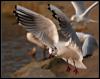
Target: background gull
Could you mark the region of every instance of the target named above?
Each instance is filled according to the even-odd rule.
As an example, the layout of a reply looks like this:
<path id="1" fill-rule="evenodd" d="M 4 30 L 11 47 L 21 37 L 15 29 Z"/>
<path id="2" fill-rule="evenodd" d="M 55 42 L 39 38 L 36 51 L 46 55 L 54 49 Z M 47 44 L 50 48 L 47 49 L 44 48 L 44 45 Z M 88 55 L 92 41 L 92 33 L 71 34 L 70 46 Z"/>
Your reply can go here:
<path id="1" fill-rule="evenodd" d="M 15 10 L 14 12 L 16 17 L 19 24 L 20 25 L 24 27 L 28 32 L 27 37 L 28 40 L 34 43 L 33 38 L 34 40 L 34 37 L 40 41 L 38 42 L 42 42 L 40 43 L 44 45 L 48 48 L 49 48 L 49 53 L 54 55 L 63 59 L 70 64 L 78 68 L 85 69 L 86 69 L 86 67 L 83 63 L 82 61 L 83 59 L 80 42 L 76 34 L 70 26 L 70 23 L 66 21 L 68 20 L 66 20 L 64 21 L 66 25 L 68 23 L 67 27 L 68 25 L 68 27 L 65 28 L 69 30 L 67 31 L 69 32 L 61 31 L 64 32 L 66 37 L 67 37 L 66 40 L 67 41 L 63 41 L 59 40 L 59 37 L 57 29 L 54 23 L 49 19 L 33 11 L 27 9 L 18 5 L 17 5 Z M 65 52 L 67 51 L 71 51 L 71 53 Z M 63 16 L 62 18 L 64 18 Z M 63 28 L 62 30 L 64 30 Z"/>
<path id="2" fill-rule="evenodd" d="M 98 46 L 96 39 L 90 34 L 88 34 L 80 32 L 76 32 L 76 33 L 82 44 L 83 57 L 91 56 L 92 55 L 94 51 Z"/>
<path id="3" fill-rule="evenodd" d="M 73 6 L 75 10 L 75 15 L 72 16 L 70 20 L 75 23 L 74 24 L 76 23 L 74 22 L 78 23 L 83 23 L 85 25 L 90 22 L 98 22 L 94 20 L 93 20 L 88 17 L 90 13 L 93 9 L 93 7 L 94 9 L 96 5 L 97 6 L 99 2 L 97 1 L 96 1 L 90 6 L 86 9 L 84 5 L 84 1 L 71 1 L 71 3 Z"/>

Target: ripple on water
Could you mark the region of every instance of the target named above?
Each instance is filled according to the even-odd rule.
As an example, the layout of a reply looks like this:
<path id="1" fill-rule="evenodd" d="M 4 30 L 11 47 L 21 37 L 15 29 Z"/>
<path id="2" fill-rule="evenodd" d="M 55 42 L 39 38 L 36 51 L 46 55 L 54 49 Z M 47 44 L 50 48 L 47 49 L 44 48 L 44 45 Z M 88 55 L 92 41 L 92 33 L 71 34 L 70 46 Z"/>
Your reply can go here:
<path id="1" fill-rule="evenodd" d="M 32 58 L 26 55 L 26 51 L 27 53 L 30 49 L 31 51 L 32 45 L 29 44 L 21 39 L 16 39 L 18 40 L 8 41 L 2 42 L 1 47 L 2 45 L 2 48 L 1 53 L 2 51 L 1 55 L 2 65 L 1 64 L 2 68 L 2 77 L 6 77 L 10 75 L 14 72 L 19 69 L 26 64 L 30 62 Z"/>

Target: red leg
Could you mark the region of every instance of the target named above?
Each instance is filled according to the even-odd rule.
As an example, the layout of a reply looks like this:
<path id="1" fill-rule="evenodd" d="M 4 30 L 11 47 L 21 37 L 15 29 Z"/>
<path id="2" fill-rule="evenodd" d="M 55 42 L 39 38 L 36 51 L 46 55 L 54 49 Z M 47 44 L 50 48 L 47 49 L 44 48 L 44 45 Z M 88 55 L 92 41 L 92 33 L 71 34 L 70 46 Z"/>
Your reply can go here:
<path id="1" fill-rule="evenodd" d="M 50 58 L 55 57 L 51 54 L 50 53 L 48 58 Z"/>
<path id="2" fill-rule="evenodd" d="M 27 53 L 28 56 L 35 57 L 36 52 L 36 48 L 32 48 L 32 50 Z"/>
<path id="3" fill-rule="evenodd" d="M 47 52 L 46 46 L 43 50 L 43 60 L 44 60 L 48 59 L 46 57 L 46 50 Z"/>
<path id="4" fill-rule="evenodd" d="M 79 73 L 77 67 L 76 69 L 76 65 L 75 68 L 73 71 L 76 75 L 77 74 Z M 75 61 L 73 59 L 74 65 L 75 65 Z"/>
<path id="5" fill-rule="evenodd" d="M 72 71 L 76 74 L 78 74 L 79 73 L 77 68 L 75 67 L 76 68 Z"/>
<path id="6" fill-rule="evenodd" d="M 69 72 L 71 71 L 71 69 L 69 65 L 68 64 L 66 71 Z"/>

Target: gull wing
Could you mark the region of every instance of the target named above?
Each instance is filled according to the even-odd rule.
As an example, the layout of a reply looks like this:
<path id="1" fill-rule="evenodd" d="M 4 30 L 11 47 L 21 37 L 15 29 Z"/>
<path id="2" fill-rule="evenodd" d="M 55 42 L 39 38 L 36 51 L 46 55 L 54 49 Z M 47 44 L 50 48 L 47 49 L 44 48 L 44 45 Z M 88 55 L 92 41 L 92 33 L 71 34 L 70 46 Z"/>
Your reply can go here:
<path id="1" fill-rule="evenodd" d="M 94 37 L 90 36 L 86 38 L 82 47 L 83 53 L 84 58 L 85 57 L 93 54 L 94 51 L 97 47 L 98 46 L 96 40 L 95 41 Z"/>
<path id="2" fill-rule="evenodd" d="M 97 1 L 95 2 L 84 11 L 84 12 L 81 16 L 87 17 L 89 14 L 93 9 L 94 8 L 100 3 Z"/>
<path id="3" fill-rule="evenodd" d="M 78 32 L 76 33 L 79 38 L 83 44 L 82 46 L 83 56 L 86 57 L 93 54 L 94 50 L 98 47 L 97 41 L 96 40 L 92 35 Z"/>
<path id="4" fill-rule="evenodd" d="M 49 19 L 35 12 L 21 6 L 17 5 L 16 7 L 15 5 L 15 9 L 14 13 L 17 19 L 18 24 L 25 28 L 28 32 L 30 32 L 35 36 L 44 44 L 50 47 L 54 45 L 55 42 L 56 44 L 59 40 L 57 29 L 54 23 Z"/>
<path id="5" fill-rule="evenodd" d="M 71 3 L 73 6 L 75 10 L 76 15 L 80 15 L 85 11 L 84 2 L 82 1 L 71 1 Z"/>
<path id="6" fill-rule="evenodd" d="M 62 33 L 65 37 L 66 38 L 66 46 L 67 44 L 70 45 L 70 47 L 72 47 L 74 49 L 76 48 L 77 51 L 77 47 L 80 51 L 81 52 L 81 43 L 80 43 L 80 40 L 78 38 L 75 31 L 72 28 L 71 24 L 70 24 L 68 17 L 66 17 L 66 15 L 60 9 L 54 6 L 55 6 L 50 4 L 48 5 L 48 9 L 53 13 L 53 17 L 57 20 L 59 21 L 59 24 L 61 28 L 61 31 Z M 77 52 L 78 52 L 78 51 Z"/>

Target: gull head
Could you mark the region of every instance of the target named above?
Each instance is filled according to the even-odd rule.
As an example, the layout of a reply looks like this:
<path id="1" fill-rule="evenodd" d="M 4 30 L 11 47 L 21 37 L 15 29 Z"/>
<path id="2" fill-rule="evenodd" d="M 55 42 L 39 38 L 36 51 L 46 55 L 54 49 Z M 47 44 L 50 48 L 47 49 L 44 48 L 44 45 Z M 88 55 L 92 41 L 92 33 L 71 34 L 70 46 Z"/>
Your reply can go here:
<path id="1" fill-rule="evenodd" d="M 55 47 L 51 48 L 49 48 L 49 54 L 56 55 L 57 53 L 57 48 Z"/>
<path id="2" fill-rule="evenodd" d="M 73 15 L 70 19 L 72 23 L 75 22 L 77 22 L 78 23 L 83 21 L 86 20 L 83 16 L 75 15 Z"/>
<path id="3" fill-rule="evenodd" d="M 71 22 L 73 22 L 77 21 L 77 17 L 78 16 L 74 15 L 70 18 Z"/>

